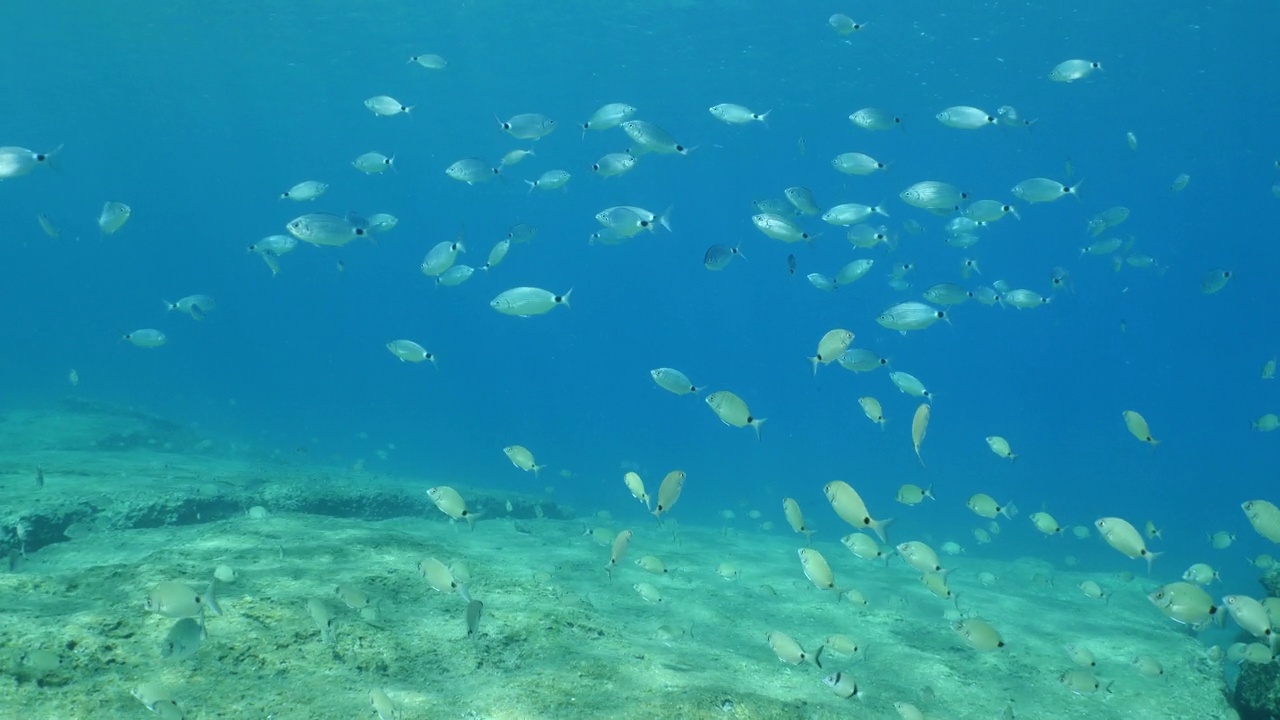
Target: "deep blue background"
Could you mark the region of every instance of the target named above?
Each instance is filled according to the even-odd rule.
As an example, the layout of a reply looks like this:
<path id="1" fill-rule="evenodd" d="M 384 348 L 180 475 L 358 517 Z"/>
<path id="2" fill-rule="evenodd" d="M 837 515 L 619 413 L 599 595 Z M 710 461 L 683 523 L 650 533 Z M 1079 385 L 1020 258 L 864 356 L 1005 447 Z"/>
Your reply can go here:
<path id="1" fill-rule="evenodd" d="M 857 17 L 868 29 L 843 39 L 827 28 L 825 3 L 718 2 L 288 3 L 131 2 L 126 6 L 57 0 L 3 6 L 0 143 L 46 150 L 65 143 L 61 169 L 0 183 L 0 370 L 8 408 L 49 401 L 72 392 L 139 406 L 268 448 L 315 444 L 314 458 L 357 459 L 416 480 L 537 490 L 553 483 L 560 498 L 585 508 L 627 508 L 619 462 L 639 462 L 652 485 L 672 466 L 690 473 L 679 516 L 709 522 L 717 509 L 759 507 L 781 525 L 780 497 L 793 494 L 831 540 L 839 532 L 819 489 L 835 476 L 853 482 L 880 516 L 906 513 L 890 501 L 900 482 L 933 483 L 942 502 L 899 522 L 900 533 L 970 540 L 965 498 L 980 490 L 1076 525 L 1106 514 L 1158 521 L 1177 554 L 1166 573 L 1209 557 L 1204 532 L 1237 529 L 1250 554 L 1270 549 L 1248 529 L 1238 503 L 1275 492 L 1276 435 L 1251 432 L 1249 419 L 1280 408 L 1275 383 L 1259 380 L 1260 365 L 1278 352 L 1276 232 L 1275 56 L 1266 34 L 1276 18 L 1245 2 L 1203 3 L 1177 10 L 1124 3 L 989 2 L 942 13 L 935 3 L 877 3 Z M 830 227 L 813 247 L 783 246 L 751 228 L 752 201 L 806 184 L 822 204 L 888 201 L 893 229 L 913 217 L 929 230 L 903 237 L 897 254 L 856 252 Z M 1063 178 L 1068 158 L 1083 181 L 1080 199 L 1025 207 L 964 252 L 943 245 L 942 220 L 904 206 L 895 196 L 918 179 L 946 179 L 982 198 L 1013 200 L 1008 189 L 1027 176 Z M 1052 266 L 1070 269 L 1075 291 L 1034 312 L 962 305 L 952 323 L 902 337 L 873 323 L 881 309 L 958 275 L 963 256 L 980 259 L 985 283 L 1000 278 L 1047 294 Z M 375 244 L 297 248 L 276 278 L 244 248 L 304 211 L 393 212 L 402 224 Z M 806 358 L 827 329 L 844 326 L 937 394 L 922 470 L 912 453 L 908 427 L 916 401 L 896 392 L 883 371 L 859 377 L 830 365 L 813 377 Z M 626 101 L 696 150 L 690 157 L 645 157 L 629 176 L 602 181 L 588 164 L 629 144 L 620 131 L 582 135 L 575 127 L 603 102 Z M 533 244 L 513 247 L 503 266 L 456 289 L 437 288 L 416 269 L 427 248 L 466 227 L 469 264 L 482 265 L 489 247 L 520 221 L 541 228 Z M 444 177 L 448 163 L 528 146 L 496 131 L 493 115 L 545 112 L 561 126 L 502 181 L 469 188 Z M 671 396 L 651 384 L 648 369 L 674 365 L 711 390 L 732 389 L 768 420 L 762 436 L 721 425 L 699 398 Z M 1163 276 L 1080 255 L 1087 217 L 1117 203 L 1134 210 L 1119 232 L 1169 268 Z M 587 246 L 595 212 L 614 203 L 673 209 L 675 229 L 617 247 Z M 857 285 L 824 295 L 802 279 L 860 256 L 918 263 L 909 294 L 891 292 L 879 266 Z M 499 291 L 518 284 L 573 291 L 573 309 L 526 320 L 501 316 L 486 306 Z M 946 129 L 931 116 L 957 103 L 994 110 L 1007 103 L 1038 122 L 1028 131 Z M 857 150 L 894 163 L 886 175 L 849 179 L 828 166 L 834 154 Z M 726 127 L 705 111 L 720 101 L 773 110 L 769 126 Z M 865 133 L 845 118 L 863 106 L 885 107 L 905 118 L 905 132 Z M 574 478 L 522 476 L 499 451 L 516 442 Z M 211 293 L 221 305 L 204 323 L 164 312 L 159 300 Z M 382 346 L 397 337 L 417 339 L 440 357 L 439 368 L 397 363 Z M 1106 71 L 1071 85 L 1046 80 L 1053 65 L 1072 56 L 1101 61 Z M 135 215 L 119 234 L 103 239 L 93 223 L 104 200 L 129 202 Z M 712 242 L 741 243 L 748 260 L 710 274 L 700 260 Z M 527 195 L 523 180 L 555 167 L 575 173 L 568 191 Z M 397 171 L 366 178 L 348 164 L 369 149 L 397 155 Z M 1153 449 L 1133 441 L 1119 417 L 1124 408 L 1142 411 L 1162 445 Z M 375 118 L 360 103 L 384 92 L 417 107 L 410 117 Z M 318 202 L 299 205 L 275 197 L 304 178 L 333 185 Z M 117 341 L 140 326 L 164 329 L 171 344 L 150 352 Z M 890 421 L 883 432 L 862 417 L 856 398 L 878 396 Z M 1214 267 L 1237 273 L 1220 295 L 1202 296 L 1198 283 Z M 1004 434 L 1022 457 L 1013 466 L 991 455 L 982 438 Z M 404 63 L 424 51 L 450 60 L 443 73 Z M 45 239 L 34 219 L 42 211 L 59 221 L 64 239 Z M 1180 171 L 1193 178 L 1179 195 L 1167 188 Z M 398 445 L 387 464 L 372 458 L 386 442 Z M 783 258 L 794 251 L 801 271 L 788 279 Z M 84 381 L 73 392 L 65 379 L 73 366 Z M 1220 564 L 1247 571 L 1238 554 Z"/>

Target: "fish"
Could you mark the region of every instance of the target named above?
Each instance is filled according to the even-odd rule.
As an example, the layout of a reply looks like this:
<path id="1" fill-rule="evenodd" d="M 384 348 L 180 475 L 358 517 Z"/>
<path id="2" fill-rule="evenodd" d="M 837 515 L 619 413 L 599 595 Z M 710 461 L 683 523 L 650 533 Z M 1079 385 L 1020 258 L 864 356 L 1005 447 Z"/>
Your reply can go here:
<path id="1" fill-rule="evenodd" d="M 867 418 L 884 429 L 885 421 L 881 404 L 875 397 L 865 396 L 858 399 L 859 404 Z"/>
<path id="2" fill-rule="evenodd" d="M 412 56 L 408 59 L 407 64 L 417 64 L 424 68 L 434 70 L 442 70 L 446 68 L 448 63 L 446 59 L 436 54 L 426 53 Z M 388 720 L 386 717 L 381 720 Z"/>
<path id="3" fill-rule="evenodd" d="M 625 103 L 609 103 L 600 107 L 592 113 L 588 120 L 580 125 L 583 131 L 592 130 L 606 130 L 619 127 L 622 123 L 630 119 L 638 112 L 637 108 Z"/>
<path id="4" fill-rule="evenodd" d="M 916 485 L 908 483 L 902 485 L 898 490 L 896 496 L 896 500 L 904 505 L 913 506 L 922 502 L 926 498 L 935 500 L 932 490 L 932 485 L 923 489 Z"/>
<path id="5" fill-rule="evenodd" d="M 440 511 L 446 514 L 453 520 L 465 520 L 468 524 L 470 529 L 474 530 L 476 515 L 469 511 L 464 500 L 456 490 L 448 486 L 437 486 L 426 490 L 428 496 Z"/>
<path id="6" fill-rule="evenodd" d="M 610 558 L 605 568 L 607 572 L 611 575 L 612 569 L 618 565 L 624 557 L 629 547 L 630 542 L 633 536 L 633 531 L 629 530 L 623 530 L 616 535 L 612 543 L 611 548 Z"/>
<path id="7" fill-rule="evenodd" d="M 1148 424 L 1144 417 L 1138 412 L 1131 410 L 1125 410 L 1122 414 L 1123 419 L 1129 432 L 1138 440 L 1153 446 L 1157 445 L 1160 442 L 1152 437 Z"/>
<path id="8" fill-rule="evenodd" d="M 562 306 L 569 308 L 572 288 L 559 295 L 537 287 L 516 287 L 502 292 L 488 303 L 492 308 L 501 314 L 526 318 L 547 313 L 557 307 Z"/>
<path id="9" fill-rule="evenodd" d="M 0 147 L 0 181 L 26 175 L 38 167 L 44 165 L 57 170 L 57 159 L 64 147 L 60 145 L 50 152 L 37 152 L 22 147 L 12 146 Z"/>
<path id="10" fill-rule="evenodd" d="M 368 229 L 355 223 L 349 218 L 330 213 L 310 213 L 295 218 L 286 225 L 286 229 L 294 238 L 318 246 L 341 247 L 358 238 L 368 236 Z"/>
<path id="11" fill-rule="evenodd" d="M 1140 532 L 1131 524 L 1121 518 L 1115 517 L 1104 517 L 1095 521 L 1094 525 L 1107 543 L 1122 554 L 1133 559 L 1142 558 L 1147 561 L 1149 572 L 1155 559 L 1164 553 L 1151 552 L 1146 548 L 1144 540 Z"/>
<path id="12" fill-rule="evenodd" d="M 289 189 L 280 193 L 279 198 L 302 202 L 303 201 L 311 201 L 320 196 L 329 188 L 328 184 L 323 182 L 312 180 L 300 182 L 294 185 Z"/>
<path id="13" fill-rule="evenodd" d="M 1052 69 L 1048 76 L 1051 81 L 1057 82 L 1068 83 L 1083 79 L 1095 72 L 1103 69 L 1101 62 L 1079 59 L 1071 59 L 1060 62 Z"/>
<path id="14" fill-rule="evenodd" d="M 886 529 L 893 520 L 889 519 L 877 521 L 870 516 L 864 502 L 858 493 L 846 482 L 837 480 L 824 484 L 824 494 L 839 517 L 857 529 L 870 529 L 875 532 L 882 542 L 887 542 Z"/>
<path id="15" fill-rule="evenodd" d="M 814 548 L 799 548 L 798 553 L 805 576 L 819 589 L 835 589 L 835 583 L 832 569 L 820 552 Z"/>
<path id="16" fill-rule="evenodd" d="M 912 441 L 915 452 L 922 466 L 925 466 L 920 452 L 922 443 L 924 441 L 931 414 L 930 406 L 926 403 L 921 403 L 916 410 L 913 417 L 912 426 Z"/>
<path id="17" fill-rule="evenodd" d="M 315 598 L 311 598 L 307 602 L 308 612 L 320 631 L 322 642 L 331 644 L 336 642 L 335 627 L 335 619 L 324 602 Z"/>
<path id="18" fill-rule="evenodd" d="M 555 121 L 543 115 L 535 113 L 523 113 L 516 115 L 505 121 L 498 119 L 499 129 L 505 132 L 514 138 L 522 140 L 537 140 L 551 133 L 556 127 Z"/>
<path id="19" fill-rule="evenodd" d="M 685 374 L 677 369 L 663 367 L 651 370 L 650 375 L 656 384 L 663 389 L 677 395 L 696 394 L 701 388 L 695 386 Z"/>
<path id="20" fill-rule="evenodd" d="M 397 339 L 385 344 L 388 351 L 403 362 L 419 363 L 425 361 L 436 363 L 436 357 L 417 342 L 406 339 Z"/>
<path id="21" fill-rule="evenodd" d="M 770 647 L 775 653 L 779 660 L 790 665 L 799 665 L 807 662 L 811 662 L 818 667 L 822 668 L 820 660 L 824 646 L 820 646 L 812 656 L 805 652 L 798 642 L 793 638 L 785 633 L 773 631 L 766 634 L 766 639 Z"/>
<path id="22" fill-rule="evenodd" d="M 815 377 L 819 366 L 828 364 L 843 354 L 848 348 L 854 338 L 854 333 L 848 330 L 839 328 L 828 331 L 818 342 L 815 356 L 809 358 Z"/>
<path id="23" fill-rule="evenodd" d="M 645 504 L 647 510 L 651 509 L 650 502 L 650 498 L 646 491 L 642 480 L 639 474 L 633 471 L 628 471 L 624 476 L 624 483 L 635 499 Z"/>
<path id="24" fill-rule="evenodd" d="M 160 655 L 163 659 L 178 660 L 191 656 L 199 649 L 206 636 L 203 620 L 198 621 L 190 617 L 185 617 L 180 619 L 171 627 L 161 645 Z"/>
<path id="25" fill-rule="evenodd" d="M 100 213 L 97 223 L 101 233 L 105 236 L 113 235 L 123 227 L 132 216 L 132 208 L 123 202 L 111 201 L 105 203 Z"/>
<path id="26" fill-rule="evenodd" d="M 759 440 L 761 427 L 765 422 L 767 418 L 758 418 L 752 415 L 745 401 L 730 391 L 723 390 L 712 393 L 705 398 L 706 403 L 724 424 L 735 427 L 752 427 L 755 431 Z"/>
<path id="27" fill-rule="evenodd" d="M 122 336 L 122 340 L 129 342 L 135 346 L 143 348 L 156 348 L 167 344 L 167 335 L 159 330 L 151 328 L 145 328 L 132 331 Z"/>
<path id="28" fill-rule="evenodd" d="M 478 638 L 480 624 L 484 605 L 481 601 L 473 599 L 466 605 L 465 617 L 467 633 L 467 637 L 473 639 Z"/>
<path id="29" fill-rule="evenodd" d="M 663 514 L 669 512 L 681 495 L 686 476 L 682 470 L 674 470 L 666 474 L 660 485 L 656 504 L 651 514 L 660 519 Z"/>
<path id="30" fill-rule="evenodd" d="M 807 527 L 801 510 L 799 504 L 795 499 L 789 497 L 783 499 L 783 504 L 784 514 L 789 524 L 795 532 L 805 536 L 806 542 L 810 542 L 814 531 Z"/>
<path id="31" fill-rule="evenodd" d="M 400 715 L 396 707 L 387 694 L 380 689 L 373 689 L 370 693 L 370 703 L 372 708 L 378 716 L 378 720 L 400 720 Z"/>
<path id="32" fill-rule="evenodd" d="M 757 113 L 744 106 L 730 103 L 721 103 L 709 108 L 710 115 L 727 124 L 736 125 L 748 124 L 752 122 L 759 122 L 767 127 L 767 119 L 772 110 L 761 113 Z"/>
<path id="33" fill-rule="evenodd" d="M 709 270 L 716 271 L 721 270 L 728 266 L 734 257 L 746 257 L 741 253 L 740 246 L 730 246 L 723 244 L 714 244 L 708 248 L 704 255 L 704 266 Z"/>
<path id="34" fill-rule="evenodd" d="M 520 445 L 511 445 L 503 448 L 503 452 L 506 456 L 516 468 L 526 472 L 533 472 L 536 478 L 540 470 L 547 466 L 536 464 L 534 456 L 531 451 Z"/>
<path id="35" fill-rule="evenodd" d="M 359 171 L 369 175 L 381 173 L 387 170 L 395 168 L 395 155 L 388 156 L 380 152 L 374 151 L 370 151 L 357 156 L 351 163 L 353 167 Z"/>
<path id="36" fill-rule="evenodd" d="M 1013 452 L 1010 445 L 1006 439 L 1000 436 L 992 436 L 985 438 L 986 443 L 993 453 L 1002 458 L 1008 459 L 1012 462 L 1018 458 L 1018 455 Z"/>

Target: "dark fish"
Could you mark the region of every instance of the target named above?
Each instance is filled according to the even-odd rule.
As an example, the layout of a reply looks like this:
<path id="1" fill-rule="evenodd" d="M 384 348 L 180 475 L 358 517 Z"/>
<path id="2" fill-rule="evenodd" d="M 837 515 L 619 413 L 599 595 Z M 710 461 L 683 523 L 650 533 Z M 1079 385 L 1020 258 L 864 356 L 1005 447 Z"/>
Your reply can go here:
<path id="1" fill-rule="evenodd" d="M 161 646 L 161 657 L 167 659 L 180 659 L 196 653 L 205 637 L 205 630 L 202 622 L 198 622 L 192 618 L 181 618 L 173 625 L 166 636 Z"/>
<path id="2" fill-rule="evenodd" d="M 368 220 L 353 211 L 349 211 L 346 216 L 346 220 L 354 227 L 360 230 L 368 232 L 370 225 Z"/>
<path id="3" fill-rule="evenodd" d="M 797 262 L 794 254 L 789 254 L 787 260 L 788 272 L 790 276 L 794 276 L 797 268 Z"/>
<path id="4" fill-rule="evenodd" d="M 483 608 L 483 604 L 481 601 L 472 599 L 468 604 L 466 610 L 466 614 L 467 636 L 471 638 L 477 637 Z"/>
<path id="5" fill-rule="evenodd" d="M 704 266 L 710 270 L 717 271 L 725 268 L 735 256 L 741 256 L 745 258 L 738 247 L 733 247 L 722 244 L 715 244 L 708 248 L 704 256 Z"/>
<path id="6" fill-rule="evenodd" d="M 511 227 L 507 235 L 507 239 L 514 243 L 526 243 L 532 241 L 538 232 L 538 228 L 534 226 L 522 223 Z"/>
<path id="7" fill-rule="evenodd" d="M 37 487 L 43 487 L 45 483 L 44 474 L 42 468 L 38 467 L 36 469 L 36 481 Z"/>

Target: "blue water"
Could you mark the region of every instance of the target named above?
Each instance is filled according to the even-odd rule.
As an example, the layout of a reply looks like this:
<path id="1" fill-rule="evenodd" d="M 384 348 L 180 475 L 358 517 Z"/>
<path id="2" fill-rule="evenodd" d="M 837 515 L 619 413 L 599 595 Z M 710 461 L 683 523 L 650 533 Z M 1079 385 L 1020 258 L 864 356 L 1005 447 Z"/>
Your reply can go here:
<path id="1" fill-rule="evenodd" d="M 1280 408 L 1276 384 L 1258 379 L 1262 362 L 1280 352 L 1275 234 L 1275 59 L 1268 32 L 1276 17 L 1247 2 L 1204 3 L 1176 10 L 1101 3 L 1079 10 L 1048 2 L 991 2 L 943 12 L 933 3 L 877 3 L 853 14 L 868 30 L 843 39 L 825 25 L 832 7 L 813 3 L 386 2 L 217 4 L 134 2 L 125 6 L 53 0 L 0 7 L 5 32 L 0 142 L 45 151 L 63 143 L 62 168 L 0 183 L 0 370 L 8 408 L 78 394 L 147 408 L 229 438 L 348 464 L 357 459 L 412 480 L 542 491 L 583 509 L 628 507 L 619 463 L 639 462 L 652 485 L 674 466 L 689 472 L 677 518 L 710 523 L 719 509 L 760 507 L 781 525 L 780 498 L 791 494 L 831 537 L 840 532 L 820 493 L 823 482 L 842 477 L 861 489 L 878 516 L 906 514 L 891 498 L 901 482 L 932 483 L 941 501 L 898 522 L 906 533 L 969 538 L 964 498 L 979 491 L 1053 513 L 1067 526 L 1112 514 L 1165 527 L 1169 580 L 1191 562 L 1213 557 L 1237 591 L 1256 592 L 1243 558 L 1270 549 L 1249 529 L 1238 503 L 1274 494 L 1279 436 L 1250 431 L 1249 420 Z M 912 217 L 929 229 L 903 238 L 898 253 L 854 252 L 833 227 L 810 248 L 769 241 L 750 225 L 751 203 L 793 185 L 810 186 L 820 203 L 887 201 L 893 229 Z M 1026 207 L 964 252 L 942 245 L 942 220 L 903 205 L 896 194 L 918 179 L 947 179 L 979 197 L 1014 200 L 1007 190 L 1026 177 L 1063 178 L 1068 158 L 1083 181 L 1080 199 Z M 905 337 L 874 324 L 881 309 L 957 276 L 962 256 L 980 259 L 986 284 L 999 278 L 1048 294 L 1051 267 L 1069 269 L 1076 291 L 1033 311 L 962 305 L 951 321 Z M 246 247 L 305 211 L 395 213 L 401 225 L 378 241 L 334 249 L 300 245 L 275 279 Z M 832 364 L 813 376 L 806 358 L 833 326 L 924 380 L 936 396 L 922 468 L 911 451 L 909 422 L 917 401 L 895 391 L 884 371 L 855 376 Z M 698 150 L 688 157 L 645 157 L 629 176 L 602 181 L 587 165 L 629 144 L 618 130 L 581 136 L 576 127 L 601 103 L 624 101 Z M 417 270 L 426 249 L 466 228 L 467 263 L 481 266 L 489 247 L 518 222 L 540 227 L 534 243 L 513 247 L 504 264 L 458 288 L 437 288 Z M 1134 211 L 1117 232 L 1169 267 L 1163 276 L 1080 255 L 1086 218 L 1117 203 Z M 731 389 L 767 420 L 761 435 L 723 426 L 698 397 L 675 397 L 653 386 L 648 369 L 677 366 L 710 390 Z M 616 247 L 588 246 L 595 211 L 616 203 L 673 209 L 674 229 Z M 860 256 L 918 263 L 909 294 L 889 290 L 879 266 L 859 284 L 825 295 L 803 280 Z M 498 315 L 486 305 L 497 292 L 519 284 L 573 292 L 573 308 L 525 320 Z M 947 105 L 1007 105 L 1038 121 L 1029 131 L 947 129 L 931 117 Z M 503 181 L 468 188 L 442 174 L 453 160 L 537 149 Z M 559 121 L 558 131 L 531 145 L 498 132 L 493 116 L 539 111 Z M 831 156 L 856 149 L 893 163 L 890 174 L 850 179 L 829 168 Z M 886 107 L 905 119 L 905 132 L 864 133 L 845 119 L 863 106 Z M 705 110 L 722 101 L 773 111 L 768 126 L 726 127 Z M 209 292 L 220 305 L 203 323 L 163 311 L 160 300 Z M 1106 70 L 1073 85 L 1048 82 L 1049 69 L 1071 56 L 1101 61 Z M 105 200 L 129 202 L 135 215 L 118 235 L 101 238 L 93 221 Z M 439 368 L 398 363 L 382 346 L 406 336 L 439 355 Z M 739 242 L 748 259 L 711 274 L 700 263 L 707 245 Z M 519 442 L 552 469 L 536 480 L 513 469 L 499 450 Z M 575 173 L 567 192 L 527 194 L 523 180 L 555 167 Z M 396 155 L 396 172 L 364 177 L 349 162 L 370 149 Z M 418 106 L 410 117 L 377 118 L 360 104 L 378 93 Z M 332 184 L 316 203 L 292 204 L 275 196 L 304 178 Z M 118 337 L 141 326 L 164 329 L 171 342 L 156 351 L 132 347 Z M 1120 421 L 1123 409 L 1142 411 L 1161 445 L 1138 444 Z M 1205 532 L 1235 530 L 1244 551 L 1210 556 Z M 890 422 L 883 432 L 862 417 L 857 397 L 880 397 Z M 1198 283 L 1214 267 L 1236 272 L 1221 294 L 1202 296 Z M 1021 457 L 1012 465 L 991 455 L 982 438 L 1004 434 Z M 404 60 L 423 51 L 446 56 L 449 69 L 433 73 Z M 61 224 L 62 241 L 44 238 L 34 218 L 43 211 Z M 1139 567 L 1097 544 L 1099 567 Z M 1179 195 L 1167 188 L 1181 171 L 1193 179 Z M 390 461 L 372 456 L 394 442 Z M 789 252 L 801 269 L 787 277 Z"/>

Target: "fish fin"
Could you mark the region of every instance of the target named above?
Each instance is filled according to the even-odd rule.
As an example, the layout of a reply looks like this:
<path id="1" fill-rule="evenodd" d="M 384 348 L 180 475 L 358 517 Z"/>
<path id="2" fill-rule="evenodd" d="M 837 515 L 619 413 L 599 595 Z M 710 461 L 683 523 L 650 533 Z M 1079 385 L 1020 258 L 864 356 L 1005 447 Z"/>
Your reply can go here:
<path id="1" fill-rule="evenodd" d="M 812 659 L 814 663 L 817 667 L 821 669 L 822 667 L 820 660 L 822 652 L 825 648 L 825 645 L 820 645 L 818 649 L 814 654 Z M 839 595 L 836 596 L 839 598 Z"/>
<path id="2" fill-rule="evenodd" d="M 207 607 L 215 616 L 222 616 L 222 611 L 219 606 L 215 595 L 216 585 L 216 579 L 212 579 L 201 597 L 203 607 Z M 203 611 L 201 616 L 202 628 L 203 626 Z"/>
<path id="3" fill-rule="evenodd" d="M 757 435 L 757 439 L 759 442 L 761 435 L 761 426 L 766 422 L 766 418 L 753 418 L 750 423 L 754 429 Z"/>
<path id="4" fill-rule="evenodd" d="M 868 525 L 877 535 L 883 543 L 888 543 L 886 530 L 889 525 L 894 522 L 893 518 L 886 519 L 878 521 L 873 519 L 868 518 Z"/>

